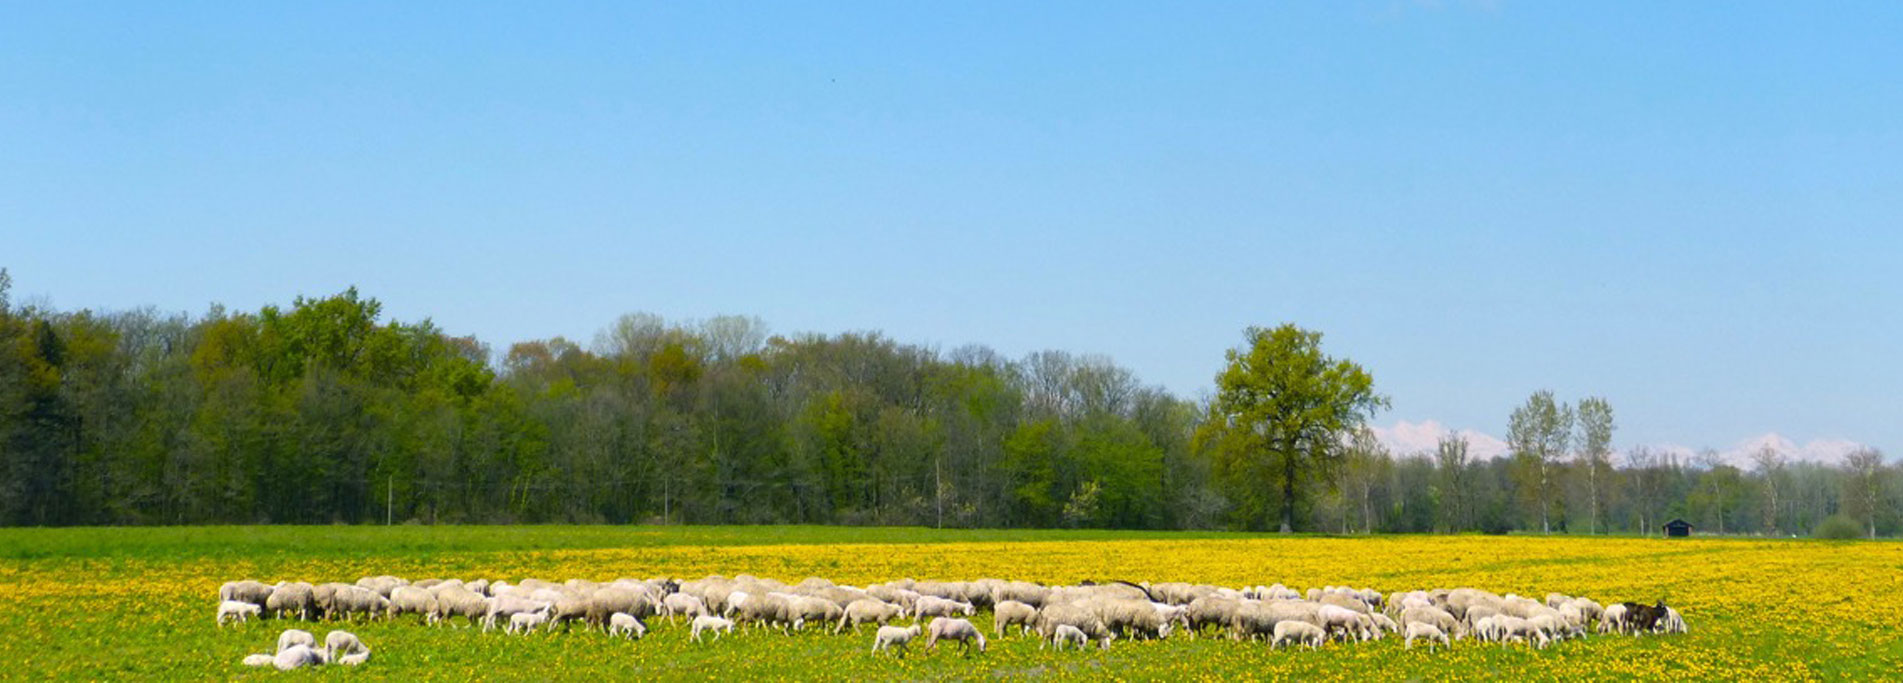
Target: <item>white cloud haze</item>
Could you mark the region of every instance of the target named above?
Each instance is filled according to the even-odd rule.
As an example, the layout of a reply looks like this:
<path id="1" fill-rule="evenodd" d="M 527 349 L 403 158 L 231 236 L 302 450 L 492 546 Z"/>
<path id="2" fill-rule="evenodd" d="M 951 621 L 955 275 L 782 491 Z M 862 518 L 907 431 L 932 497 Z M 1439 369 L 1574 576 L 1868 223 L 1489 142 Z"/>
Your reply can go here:
<path id="1" fill-rule="evenodd" d="M 1454 430 L 1434 419 L 1417 422 L 1398 420 L 1389 426 L 1371 426 L 1376 436 L 1395 455 L 1434 452 L 1440 439 L 1455 432 L 1469 441 L 1469 454 L 1479 459 L 1507 456 L 1511 452 L 1508 444 L 1501 438 L 1473 429 Z M 1818 438 L 1800 444 L 1776 431 L 1740 440 L 1726 448 L 1716 449 L 1723 462 L 1747 468 L 1751 465 L 1751 456 L 1763 447 L 1770 446 L 1793 461 L 1808 461 L 1831 465 L 1841 463 L 1844 457 L 1865 445 L 1855 441 L 1839 438 Z M 1677 444 L 1645 444 L 1648 448 L 1689 458 L 1696 456 L 1700 449 Z M 1614 461 L 1623 464 L 1622 454 L 1630 447 L 1619 447 Z"/>

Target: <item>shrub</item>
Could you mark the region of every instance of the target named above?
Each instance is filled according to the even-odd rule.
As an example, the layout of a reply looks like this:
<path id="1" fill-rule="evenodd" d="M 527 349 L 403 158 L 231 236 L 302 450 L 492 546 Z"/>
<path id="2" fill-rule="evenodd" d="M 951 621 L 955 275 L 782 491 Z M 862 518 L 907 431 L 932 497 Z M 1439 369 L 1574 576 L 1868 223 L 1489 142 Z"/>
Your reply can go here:
<path id="1" fill-rule="evenodd" d="M 1813 532 L 1814 538 L 1841 540 L 1845 540 L 1862 538 L 1865 534 L 1862 525 L 1855 520 L 1840 514 L 1831 516 L 1818 525 Z"/>

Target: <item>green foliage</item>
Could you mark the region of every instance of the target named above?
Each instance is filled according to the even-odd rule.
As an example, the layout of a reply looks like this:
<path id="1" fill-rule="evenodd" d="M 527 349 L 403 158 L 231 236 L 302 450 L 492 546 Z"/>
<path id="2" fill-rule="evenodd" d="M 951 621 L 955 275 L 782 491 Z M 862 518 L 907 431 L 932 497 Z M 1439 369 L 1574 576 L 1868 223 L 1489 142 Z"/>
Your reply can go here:
<path id="1" fill-rule="evenodd" d="M 1257 513 L 1279 508 L 1281 530 L 1291 531 L 1304 477 L 1329 467 L 1340 456 L 1342 438 L 1388 404 L 1385 398 L 1373 391 L 1372 376 L 1355 363 L 1326 356 L 1320 348 L 1321 334 L 1287 324 L 1272 329 L 1249 328 L 1243 348 L 1227 351 L 1227 366 L 1216 376 L 1217 394 L 1197 439 L 1213 454 L 1217 467 L 1233 498 L 1245 501 L 1246 510 Z M 1263 501 L 1265 493 L 1280 490 L 1276 506 Z"/>
<path id="2" fill-rule="evenodd" d="M 1864 528 L 1857 520 L 1842 514 L 1829 516 L 1812 531 L 1812 536 L 1819 539 L 1840 540 L 1852 540 L 1864 538 Z"/>

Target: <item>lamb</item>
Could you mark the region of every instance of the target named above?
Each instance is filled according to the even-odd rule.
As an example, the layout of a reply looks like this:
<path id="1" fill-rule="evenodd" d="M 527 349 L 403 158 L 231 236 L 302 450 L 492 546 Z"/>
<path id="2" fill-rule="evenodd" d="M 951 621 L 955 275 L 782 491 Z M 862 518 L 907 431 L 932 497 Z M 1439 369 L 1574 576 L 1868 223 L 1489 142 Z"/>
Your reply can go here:
<path id="1" fill-rule="evenodd" d="M 644 623 L 633 615 L 623 612 L 616 612 L 611 615 L 608 621 L 608 635 L 619 635 L 631 639 L 639 639 L 644 637 L 647 629 Z"/>
<path id="2" fill-rule="evenodd" d="M 548 611 L 545 607 L 543 610 L 528 612 L 518 612 L 510 615 L 509 623 L 503 631 L 508 634 L 528 634 L 549 621 Z"/>
<path id="3" fill-rule="evenodd" d="M 926 595 L 920 597 L 916 603 L 914 617 L 920 619 L 928 617 L 951 616 L 961 614 L 965 616 L 972 616 L 975 610 L 971 603 Z"/>
<path id="4" fill-rule="evenodd" d="M 1306 645 L 1311 649 L 1319 647 L 1326 637 L 1326 632 L 1320 627 L 1312 623 L 1290 619 L 1276 622 L 1272 628 L 1271 647 L 1279 649 L 1290 643 Z"/>
<path id="5" fill-rule="evenodd" d="M 287 613 L 294 612 L 302 619 L 309 620 L 313 618 L 316 608 L 313 585 L 305 582 L 288 582 L 278 584 L 267 598 L 264 606 L 265 610 L 282 619 Z"/>
<path id="6" fill-rule="evenodd" d="M 294 646 L 301 645 L 315 648 L 316 642 L 315 637 L 310 632 L 297 629 L 289 629 L 282 632 L 277 642 L 276 652 L 281 652 Z"/>
<path id="7" fill-rule="evenodd" d="M 505 595 L 487 600 L 487 609 L 483 618 L 483 631 L 486 632 L 496 625 L 498 617 L 511 617 L 516 613 L 539 611 L 545 610 L 549 607 L 547 603 L 526 598 Z"/>
<path id="8" fill-rule="evenodd" d="M 1047 606 L 1040 610 L 1035 620 L 1035 628 L 1042 639 L 1047 641 L 1054 637 L 1057 627 L 1068 625 L 1079 630 L 1092 639 L 1099 640 L 1101 649 L 1108 649 L 1114 636 L 1102 620 L 1092 611 L 1076 604 L 1056 604 Z"/>
<path id="9" fill-rule="evenodd" d="M 1404 608 L 1399 622 L 1403 625 L 1415 622 L 1428 623 L 1456 638 L 1462 635 L 1458 628 L 1459 622 L 1449 612 L 1433 607 L 1417 607 Z"/>
<path id="10" fill-rule="evenodd" d="M 848 628 L 853 628 L 862 623 L 875 622 L 881 626 L 887 625 L 892 619 L 901 615 L 901 608 L 872 598 L 853 600 L 843 611 L 834 632 L 836 634 Z"/>
<path id="11" fill-rule="evenodd" d="M 1622 604 L 1614 604 L 1604 608 L 1604 612 L 1598 624 L 1598 633 L 1605 634 L 1616 632 L 1622 633 L 1626 631 L 1625 623 L 1628 609 Z"/>
<path id="12" fill-rule="evenodd" d="M 1404 644 L 1404 649 L 1411 649 L 1412 643 L 1417 639 L 1423 639 L 1427 641 L 1432 653 L 1435 642 L 1442 646 L 1452 647 L 1447 635 L 1434 625 L 1422 622 L 1412 622 L 1407 626 Z"/>
<path id="13" fill-rule="evenodd" d="M 262 608 L 256 604 L 241 601 L 225 600 L 220 603 L 216 615 L 216 624 L 221 627 L 229 621 L 246 622 L 253 616 L 260 616 Z"/>
<path id="14" fill-rule="evenodd" d="M 978 652 L 983 653 L 986 649 L 986 640 L 979 631 L 970 621 L 961 618 L 939 617 L 933 619 L 929 626 L 926 648 L 928 652 L 934 649 L 939 640 L 951 640 L 960 642 L 962 654 L 970 654 L 971 642 L 975 640 Z"/>
<path id="15" fill-rule="evenodd" d="M 354 634 L 340 630 L 333 630 L 326 634 L 324 654 L 326 661 L 337 659 L 340 651 L 344 655 L 352 655 L 369 652 L 369 648 Z"/>
<path id="16" fill-rule="evenodd" d="M 1401 630 L 1400 626 L 1392 619 L 1383 613 L 1374 613 L 1368 616 L 1375 627 L 1378 638 L 1380 633 L 1399 634 Z"/>
<path id="17" fill-rule="evenodd" d="M 305 667 L 321 665 L 327 663 L 329 659 L 326 653 L 303 645 L 297 645 L 275 655 L 271 664 L 278 669 L 286 671 Z"/>
<path id="18" fill-rule="evenodd" d="M 1236 640 L 1263 638 L 1272 638 L 1276 625 L 1284 621 L 1300 621 L 1321 627 L 1318 604 L 1304 602 L 1270 602 L 1266 603 L 1244 603 L 1237 611 L 1231 622 L 1231 637 Z"/>
<path id="19" fill-rule="evenodd" d="M 1014 600 L 1003 600 L 994 604 L 994 617 L 995 637 L 1002 639 L 1008 626 L 1015 624 L 1020 627 L 1020 634 L 1028 633 L 1037 614 L 1037 609 L 1029 604 Z"/>
<path id="20" fill-rule="evenodd" d="M 920 634 L 921 628 L 915 624 L 909 627 L 881 626 L 876 633 L 872 652 L 876 653 L 881 650 L 897 650 L 897 656 L 902 657 L 905 649 L 909 642 Z"/>
<path id="21" fill-rule="evenodd" d="M 1062 651 L 1067 644 L 1074 644 L 1079 651 L 1086 647 L 1088 639 L 1085 633 L 1076 627 L 1066 624 L 1058 625 L 1050 640 L 1051 645 L 1056 649 Z"/>
<path id="22" fill-rule="evenodd" d="M 701 642 L 701 633 L 705 631 L 713 631 L 716 640 L 724 633 L 731 633 L 734 624 L 731 620 L 716 616 L 705 614 L 694 617 L 691 626 L 690 640 L 694 642 Z"/>

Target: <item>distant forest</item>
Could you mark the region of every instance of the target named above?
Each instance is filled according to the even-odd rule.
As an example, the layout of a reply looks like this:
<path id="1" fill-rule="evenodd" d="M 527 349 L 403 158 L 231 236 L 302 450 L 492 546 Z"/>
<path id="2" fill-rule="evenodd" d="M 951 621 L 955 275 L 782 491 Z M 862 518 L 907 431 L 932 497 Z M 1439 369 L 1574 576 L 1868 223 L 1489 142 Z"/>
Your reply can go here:
<path id="1" fill-rule="evenodd" d="M 1275 528 L 1282 508 L 1302 531 L 1656 533 L 1661 521 L 1683 517 L 1704 533 L 1893 535 L 1899 527 L 1899 471 L 1875 451 L 1860 451 L 1838 467 L 1791 461 L 1767 450 L 1746 466 L 1643 450 L 1614 453 L 1612 407 L 1591 397 L 1570 405 L 1540 391 L 1512 411 L 1511 457 L 1475 459 L 1459 439 L 1446 439 L 1434 453 L 1389 453 L 1364 428 L 1381 400 L 1374 393 L 1305 441 L 1254 441 L 1286 411 L 1231 411 L 1227 383 L 1206 403 L 1176 397 L 1101 356 L 1046 351 L 1010 359 L 979 345 L 943 351 L 867 333 L 771 335 L 758 319 L 726 316 L 684 325 L 645 314 L 623 315 L 587 344 L 560 338 L 514 343 L 501 354 L 474 338 L 451 336 L 428 322 L 385 321 L 378 302 L 355 291 L 247 312 L 61 311 L 10 302 L 8 277 L 0 270 L 0 524 L 95 525 L 310 523 L 797 523 L 966 527 Z M 1280 356 L 1260 356 L 1249 370 L 1267 378 L 1290 367 Z M 1313 351 L 1321 336 L 1285 326 L 1286 340 Z M 1266 448 L 1286 459 L 1250 460 Z M 1212 378 L 1226 366 L 1211 357 Z"/>

